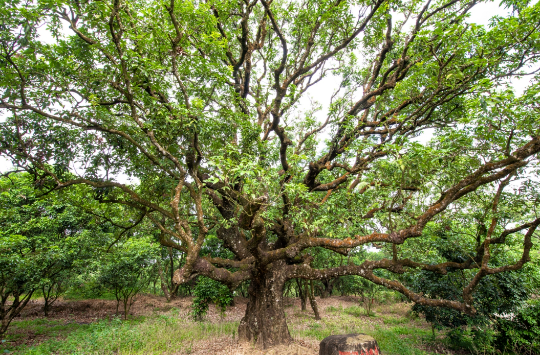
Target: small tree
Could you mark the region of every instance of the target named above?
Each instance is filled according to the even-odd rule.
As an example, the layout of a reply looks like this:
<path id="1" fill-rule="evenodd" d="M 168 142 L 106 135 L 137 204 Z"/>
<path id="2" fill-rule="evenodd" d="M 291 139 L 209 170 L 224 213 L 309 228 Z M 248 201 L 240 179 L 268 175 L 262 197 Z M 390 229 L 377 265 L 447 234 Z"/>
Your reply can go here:
<path id="1" fill-rule="evenodd" d="M 362 287 L 361 294 L 362 292 L 362 301 L 366 315 L 369 316 L 373 315 L 372 308 L 374 304 L 376 296 L 381 290 L 380 286 L 369 281 L 361 279 Z"/>
<path id="2" fill-rule="evenodd" d="M 0 297 L 0 318 L 1 322 L 0 329 L 0 335 L 6 332 L 10 323 L 22 310 L 26 305 L 37 288 L 40 276 L 35 274 L 35 270 L 32 270 L 32 264 L 19 253 L 17 251 L 24 249 L 27 239 L 20 235 L 2 236 L 0 248 L 0 289 L 1 293 Z M 9 301 L 11 297 L 11 304 Z"/>
<path id="3" fill-rule="evenodd" d="M 52 280 L 48 279 L 42 280 L 40 282 L 41 286 L 40 288 L 41 294 L 44 299 L 44 304 L 43 308 L 44 314 L 47 317 L 52 305 L 67 289 L 68 280 L 71 274 L 67 273 L 62 273 L 56 278 Z"/>
<path id="4" fill-rule="evenodd" d="M 95 223 L 95 218 L 69 202 L 68 198 L 77 197 L 78 191 L 67 191 L 61 196 L 53 193 L 40 197 L 46 192 L 37 187 L 34 178 L 28 174 L 13 174 L 0 178 L 0 316 L 1 323 L 0 334 L 5 332 L 13 318 L 19 314 L 36 291 L 41 289 L 46 300 L 44 311 L 47 313 L 50 305 L 58 295 L 60 280 L 78 264 L 90 257 L 95 249 L 94 243 L 99 242 L 103 233 L 99 224 Z"/>
<path id="5" fill-rule="evenodd" d="M 154 266 L 157 256 L 157 246 L 151 242 L 148 238 L 139 238 L 133 237 L 124 243 L 115 247 L 110 254 L 104 256 L 98 278 L 98 282 L 113 293 L 117 301 L 116 308 L 116 314 L 118 314 L 120 303 L 123 305 L 123 315 L 126 320 L 131 307 L 135 301 L 135 297 L 143 288 L 147 286 L 151 278 L 151 270 Z"/>

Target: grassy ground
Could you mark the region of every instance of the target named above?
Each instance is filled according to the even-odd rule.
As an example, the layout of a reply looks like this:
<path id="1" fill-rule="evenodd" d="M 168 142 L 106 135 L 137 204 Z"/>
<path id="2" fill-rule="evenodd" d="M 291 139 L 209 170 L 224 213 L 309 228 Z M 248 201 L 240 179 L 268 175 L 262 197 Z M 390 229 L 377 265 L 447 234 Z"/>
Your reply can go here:
<path id="1" fill-rule="evenodd" d="M 218 336 L 231 336 L 238 326 L 236 322 L 227 322 L 215 324 L 211 323 L 196 323 L 186 322 L 174 316 L 161 316 L 142 317 L 125 321 L 118 318 L 111 320 L 102 320 L 88 325 L 80 324 L 71 324 L 60 329 L 53 321 L 45 332 L 55 337 L 43 342 L 36 346 L 23 345 L 7 350 L 17 354 L 35 355 L 40 354 L 161 354 L 190 353 L 194 339 L 200 340 Z M 24 324 L 27 329 L 37 331 L 43 331 L 44 323 L 37 321 L 31 321 Z M 17 327 L 24 326 L 18 323 Z"/>
<path id="2" fill-rule="evenodd" d="M 296 311 L 293 317 L 289 317 L 290 328 L 292 335 L 296 338 L 316 340 L 317 345 L 325 337 L 335 334 L 362 333 L 373 336 L 377 341 L 383 354 L 412 355 L 437 354 L 428 350 L 432 345 L 431 330 L 424 321 L 412 316 L 404 310 L 403 304 L 380 306 L 379 311 L 367 316 L 364 309 L 356 305 L 342 306 L 327 306 L 325 310 L 327 315 L 317 322 L 308 314 Z"/>
<path id="3" fill-rule="evenodd" d="M 87 324 L 66 319 L 51 319 L 39 318 L 14 321 L 0 351 L 18 354 L 211 354 L 264 354 L 249 345 L 236 343 L 236 333 L 243 305 L 236 305 L 236 313 L 229 315 L 223 320 L 210 314 L 206 322 L 193 322 L 187 316 L 190 307 L 173 308 L 166 311 L 134 316 L 127 320 L 116 318 L 96 320 Z M 289 328 L 296 343 L 288 349 L 270 352 L 276 354 L 318 354 L 318 343 L 327 336 L 334 334 L 361 333 L 372 335 L 379 343 L 382 353 L 386 355 L 408 355 L 439 354 L 448 353 L 435 351 L 437 344 L 432 341 L 430 328 L 423 320 L 411 316 L 407 304 L 380 305 L 371 316 L 366 316 L 364 311 L 354 299 L 345 299 L 333 298 L 329 300 L 320 300 L 319 305 L 323 319 L 314 321 L 312 311 L 301 312 L 296 301 L 291 301 L 286 307 Z"/>

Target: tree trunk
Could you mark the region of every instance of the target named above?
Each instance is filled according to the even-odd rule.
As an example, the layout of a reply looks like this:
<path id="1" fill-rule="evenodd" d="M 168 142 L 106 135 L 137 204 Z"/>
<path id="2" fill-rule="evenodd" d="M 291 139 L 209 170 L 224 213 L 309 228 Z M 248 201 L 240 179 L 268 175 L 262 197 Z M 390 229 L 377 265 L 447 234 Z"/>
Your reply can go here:
<path id="1" fill-rule="evenodd" d="M 12 320 L 19 315 L 22 310 L 28 303 L 34 291 L 35 290 L 30 291 L 21 298 L 19 293 L 1 290 L 5 292 L 0 296 L 0 336 L 2 336 L 7 330 Z M 13 299 L 10 305 L 7 305 L 7 301 L 12 295 Z"/>
<path id="2" fill-rule="evenodd" d="M 327 298 L 331 296 L 333 291 L 334 283 L 336 279 L 328 279 L 326 280 L 321 280 L 322 283 L 324 287 L 323 288 L 319 288 L 321 293 L 321 298 Z"/>
<path id="3" fill-rule="evenodd" d="M 301 303 L 301 309 L 302 311 L 306 311 L 307 309 L 306 305 L 307 303 L 307 294 L 306 289 L 304 284 L 304 280 L 300 279 L 296 279 L 296 282 L 298 287 L 298 291 Z"/>
<path id="4" fill-rule="evenodd" d="M 48 298 L 44 298 L 44 304 L 43 309 L 45 318 L 46 317 L 48 317 L 48 315 L 50 308 L 50 302 L 49 304 Z"/>
<path id="5" fill-rule="evenodd" d="M 160 280 L 162 292 L 163 292 L 167 302 L 170 302 L 171 300 L 171 295 L 169 292 L 167 283 L 164 277 L 162 268 L 160 263 L 158 261 L 158 272 Z"/>
<path id="6" fill-rule="evenodd" d="M 268 270 L 260 272 L 254 274 L 248 290 L 248 295 L 249 299 L 245 314 L 240 323 L 238 331 L 239 339 L 241 340 L 253 342 L 259 347 L 266 348 L 283 344 L 289 344 L 292 340 L 286 321 L 283 302 L 283 297 L 284 281 L 280 274 L 280 262 L 277 262 Z"/>
<path id="7" fill-rule="evenodd" d="M 310 280 L 309 283 L 309 288 L 308 292 L 310 303 L 311 306 L 314 312 L 315 318 L 316 320 L 320 320 L 321 318 L 318 310 L 318 306 L 314 295 L 314 291 L 313 280 Z M 308 281 L 306 281 L 306 284 L 308 284 Z"/>

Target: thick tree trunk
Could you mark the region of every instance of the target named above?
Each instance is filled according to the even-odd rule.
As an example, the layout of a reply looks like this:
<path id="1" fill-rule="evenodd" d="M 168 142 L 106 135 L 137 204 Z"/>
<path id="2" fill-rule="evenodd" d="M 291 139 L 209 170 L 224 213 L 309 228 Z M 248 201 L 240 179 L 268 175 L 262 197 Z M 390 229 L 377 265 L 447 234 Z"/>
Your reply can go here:
<path id="1" fill-rule="evenodd" d="M 245 315 L 240 323 L 238 331 L 239 339 L 241 340 L 253 342 L 259 347 L 266 348 L 282 344 L 289 344 L 292 340 L 286 321 L 283 303 L 283 297 L 284 281 L 280 274 L 279 268 L 275 262 L 273 267 L 266 271 L 260 272 L 254 275 L 251 281 L 248 292 L 249 299 Z"/>

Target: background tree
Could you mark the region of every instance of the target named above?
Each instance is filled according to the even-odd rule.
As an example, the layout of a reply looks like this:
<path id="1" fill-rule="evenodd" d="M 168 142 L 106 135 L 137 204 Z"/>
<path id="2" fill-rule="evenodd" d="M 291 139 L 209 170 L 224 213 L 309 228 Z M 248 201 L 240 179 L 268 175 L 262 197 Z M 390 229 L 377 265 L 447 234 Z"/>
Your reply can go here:
<path id="1" fill-rule="evenodd" d="M 148 286 L 157 257 L 157 246 L 144 238 L 132 238 L 117 246 L 111 252 L 104 255 L 104 260 L 100 260 L 101 267 L 99 268 L 97 282 L 102 285 L 112 293 L 117 301 L 116 314 L 118 314 L 120 304 L 122 304 L 124 317 L 126 319 L 138 293 L 144 288 Z"/>
<path id="2" fill-rule="evenodd" d="M 487 276 L 480 281 L 475 292 L 474 306 L 477 311 L 474 315 L 466 314 L 451 309 L 415 304 L 412 310 L 425 316 L 426 320 L 432 324 L 434 333 L 436 329 L 448 330 L 448 337 L 451 343 L 469 348 L 476 353 L 480 350 L 474 348 L 478 343 L 489 344 L 489 335 L 493 336 L 496 329 L 500 328 L 500 324 L 511 325 L 511 321 L 505 320 L 527 308 L 527 301 L 539 292 L 537 256 L 532 254 L 533 262 L 519 270 Z M 430 259 L 433 264 L 440 262 L 463 262 L 467 260 L 470 252 L 468 244 L 472 244 L 472 240 L 467 242 L 465 236 L 474 239 L 487 232 L 479 217 L 456 209 L 453 213 L 454 218 L 442 224 L 430 224 L 426 229 L 425 233 L 431 236 L 422 243 L 417 243 L 413 249 L 401 250 L 405 254 L 423 254 L 423 258 Z M 408 275 L 405 283 L 418 292 L 422 292 L 432 298 L 462 300 L 461 290 L 466 286 L 470 271 L 449 268 L 447 274 L 443 275 L 430 273 L 422 270 Z M 520 250 L 519 241 L 515 239 L 506 243 L 504 251 L 493 256 L 490 261 L 495 266 L 507 265 L 510 260 L 519 258 Z M 507 334 L 501 332 L 500 339 L 507 337 L 507 341 L 499 341 L 500 350 L 509 350 L 508 344 L 511 339 L 519 339 L 519 336 L 510 337 L 512 326 Z M 506 205 L 503 214 L 508 218 L 513 213 L 521 213 L 522 206 Z M 489 211 L 489 205 L 485 206 Z M 478 193 L 477 198 L 482 196 Z M 537 248 L 532 249 L 536 252 Z"/>
<path id="3" fill-rule="evenodd" d="M 182 259 L 180 254 L 177 250 L 170 247 L 162 247 L 159 260 L 159 264 L 157 264 L 158 273 L 161 289 L 168 301 L 177 296 L 179 289 L 179 285 L 174 283 L 173 279 L 174 277 L 174 271 L 182 265 Z"/>
<path id="4" fill-rule="evenodd" d="M 92 215 L 86 214 L 79 208 L 72 205 L 60 196 L 51 194 L 43 197 L 41 191 L 36 188 L 32 175 L 19 173 L 0 178 L 0 293 L 1 301 L 0 305 L 1 335 L 5 332 L 13 318 L 17 317 L 36 291 L 42 290 L 47 301 L 44 310 L 46 314 L 57 296 L 54 287 L 80 264 L 92 256 L 94 247 L 102 242 L 104 233 Z"/>
<path id="5" fill-rule="evenodd" d="M 92 187 L 100 203 L 125 205 L 151 221 L 161 233 L 160 243 L 186 254 L 183 266 L 175 272 L 174 282 L 181 284 L 200 274 L 221 282 L 232 289 L 249 279 L 249 302 L 237 334 L 265 347 L 291 341 L 281 300 L 286 279 L 327 279 L 356 274 L 374 283 L 400 292 L 421 306 L 443 306 L 472 315 L 476 312 L 473 295 L 483 277 L 521 268 L 528 260 L 539 220 L 532 197 L 540 146 L 537 84 L 532 84 L 521 98 L 500 90 L 511 76 L 522 75 L 539 59 L 540 4 L 506 1 L 510 17 L 494 19 L 490 30 L 467 22 L 468 13 L 477 0 L 401 1 L 206 1 L 93 1 L 45 0 L 34 2 L 8 0 L 1 10 L 0 108 L 7 119 L 2 125 L 1 151 L 21 169 L 38 170 L 59 189 L 82 183 Z M 433 264 L 423 259 L 405 258 L 399 249 L 430 237 L 423 232 L 428 224 L 446 221 L 456 207 L 481 217 L 487 231 L 476 239 L 463 235 L 469 259 Z M 460 300 L 432 298 L 406 287 L 397 276 L 415 268 L 445 275 L 450 268 L 469 271 Z M 322 269 L 313 266 L 309 248 L 321 247 L 345 256 L 354 248 L 375 243 L 389 248 L 393 257 Z M 330 76 L 339 83 L 328 108 L 319 110 L 317 104 L 303 110 L 307 91 Z M 491 256 L 504 251 L 507 241 L 519 238 L 523 253 L 500 266 L 491 263 Z M 507 203 L 524 206 L 522 214 L 503 219 L 501 212 Z M 202 253 L 212 235 L 213 248 L 230 251 L 226 258 Z M 415 138 L 428 127 L 434 135 L 430 145 L 419 144 Z M 480 190 L 488 210 L 469 199 Z M 37 34 L 45 26 L 54 40 L 51 44 Z M 531 189 L 528 196 L 513 193 L 515 184 Z M 119 178 L 121 173 L 136 179 L 131 184 Z M 377 269 L 390 271 L 385 278 L 377 275 Z M 66 171 L 79 175 L 73 179 Z"/>

